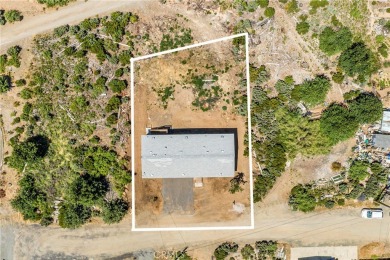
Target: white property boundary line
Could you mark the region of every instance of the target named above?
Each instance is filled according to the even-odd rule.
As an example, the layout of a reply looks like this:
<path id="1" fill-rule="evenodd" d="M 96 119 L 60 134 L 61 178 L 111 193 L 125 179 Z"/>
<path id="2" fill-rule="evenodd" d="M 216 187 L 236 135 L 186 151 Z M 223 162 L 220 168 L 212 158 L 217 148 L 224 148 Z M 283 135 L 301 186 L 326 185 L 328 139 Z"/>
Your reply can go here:
<path id="1" fill-rule="evenodd" d="M 252 149 L 251 126 L 251 96 L 250 85 L 249 62 L 249 54 L 248 33 L 241 33 L 238 34 L 212 40 L 164 51 L 147 55 L 131 58 L 131 131 L 131 142 L 132 184 L 132 231 L 190 231 L 213 230 L 233 230 L 254 229 L 254 212 L 253 189 L 253 182 Z M 250 206 L 251 214 L 250 226 L 232 226 L 210 227 L 191 227 L 145 228 L 135 228 L 135 179 L 134 175 L 135 171 L 134 141 L 135 137 L 134 117 L 134 63 L 137 61 L 151 58 L 163 55 L 193 48 L 228 40 L 231 40 L 245 35 L 246 59 L 247 97 L 248 125 L 248 130 L 249 160 L 250 197 Z"/>

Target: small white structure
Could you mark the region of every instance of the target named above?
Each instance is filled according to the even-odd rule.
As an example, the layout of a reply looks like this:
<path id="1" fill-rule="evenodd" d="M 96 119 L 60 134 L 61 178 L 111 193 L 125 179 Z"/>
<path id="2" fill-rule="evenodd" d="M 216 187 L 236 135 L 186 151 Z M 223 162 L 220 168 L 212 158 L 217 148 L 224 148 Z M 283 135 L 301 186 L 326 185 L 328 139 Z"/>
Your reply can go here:
<path id="1" fill-rule="evenodd" d="M 383 110 L 383 115 L 381 125 L 381 131 L 383 132 L 390 133 L 390 111 L 386 110 L 384 112 Z"/>

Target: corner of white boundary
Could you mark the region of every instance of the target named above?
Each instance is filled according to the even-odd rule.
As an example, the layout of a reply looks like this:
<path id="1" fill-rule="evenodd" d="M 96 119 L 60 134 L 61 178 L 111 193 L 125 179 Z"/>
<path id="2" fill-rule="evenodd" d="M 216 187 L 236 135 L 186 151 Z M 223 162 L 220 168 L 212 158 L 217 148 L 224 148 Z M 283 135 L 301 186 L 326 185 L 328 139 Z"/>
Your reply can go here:
<path id="1" fill-rule="evenodd" d="M 241 33 L 208 41 L 177 48 L 160 52 L 142 56 L 131 58 L 131 135 L 131 160 L 132 168 L 131 166 L 132 174 L 132 207 L 131 211 L 132 217 L 132 231 L 190 231 L 213 230 L 233 230 L 254 229 L 254 212 L 253 189 L 253 177 L 252 154 L 251 122 L 251 99 L 249 65 L 249 54 L 248 33 Z M 161 228 L 136 228 L 135 223 L 135 196 L 134 167 L 135 163 L 134 148 L 134 97 L 134 63 L 137 61 L 151 58 L 162 55 L 176 52 L 188 49 L 202 46 L 223 41 L 235 39 L 234 38 L 245 36 L 246 55 L 246 64 L 247 92 L 248 100 L 247 104 L 248 116 L 248 133 L 249 141 L 248 139 L 250 155 L 249 160 L 250 192 L 251 226 L 232 226 L 210 227 L 183 227 Z"/>

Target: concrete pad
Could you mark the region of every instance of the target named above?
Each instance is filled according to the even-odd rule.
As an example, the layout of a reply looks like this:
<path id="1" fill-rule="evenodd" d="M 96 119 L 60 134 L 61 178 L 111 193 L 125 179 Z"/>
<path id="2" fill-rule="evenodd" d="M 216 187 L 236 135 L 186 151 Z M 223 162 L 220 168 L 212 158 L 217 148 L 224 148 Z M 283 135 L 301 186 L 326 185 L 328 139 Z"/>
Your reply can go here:
<path id="1" fill-rule="evenodd" d="M 303 247 L 291 248 L 291 260 L 329 260 L 333 259 L 344 260 L 354 260 L 358 259 L 358 250 L 357 246 L 336 246 L 334 247 Z"/>
<path id="2" fill-rule="evenodd" d="M 193 186 L 194 186 L 192 178 L 163 178 L 163 184 L 162 193 L 164 202 L 163 203 L 163 212 L 167 214 L 173 213 L 182 214 L 194 214 L 194 201 Z"/>

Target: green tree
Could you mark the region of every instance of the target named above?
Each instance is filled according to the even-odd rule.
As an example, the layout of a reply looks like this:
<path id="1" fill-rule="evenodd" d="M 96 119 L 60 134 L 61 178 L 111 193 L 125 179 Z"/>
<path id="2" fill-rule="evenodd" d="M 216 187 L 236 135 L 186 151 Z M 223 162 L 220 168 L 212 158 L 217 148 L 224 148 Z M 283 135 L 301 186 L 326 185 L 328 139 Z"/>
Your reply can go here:
<path id="1" fill-rule="evenodd" d="M 264 12 L 264 15 L 269 18 L 273 17 L 275 13 L 275 9 L 272 7 L 267 7 Z"/>
<path id="2" fill-rule="evenodd" d="M 102 217 L 104 222 L 108 224 L 111 224 L 120 222 L 126 214 L 129 207 L 127 202 L 121 199 L 114 199 L 116 200 L 108 201 L 104 201 L 102 208 Z"/>
<path id="3" fill-rule="evenodd" d="M 321 33 L 319 36 L 319 43 L 320 41 L 319 47 L 323 52 L 330 56 L 345 50 L 352 45 L 352 34 L 348 27 L 343 27 L 336 31 L 334 30 L 330 27 L 326 27 Z"/>
<path id="4" fill-rule="evenodd" d="M 334 72 L 336 73 L 332 73 L 332 80 L 336 83 L 341 84 L 344 80 L 345 75 L 341 72 Z"/>
<path id="5" fill-rule="evenodd" d="M 377 57 L 370 49 L 366 47 L 364 43 L 359 42 L 353 44 L 353 45 L 341 53 L 338 63 L 339 67 L 343 69 L 347 75 L 352 77 L 357 76 L 360 82 L 364 82 L 366 79 L 368 77 L 379 69 L 379 62 Z"/>
<path id="6" fill-rule="evenodd" d="M 108 85 L 113 92 L 118 93 L 122 92 L 125 88 L 126 88 L 127 84 L 125 80 L 113 79 L 108 84 Z"/>
<path id="7" fill-rule="evenodd" d="M 255 255 L 256 256 L 254 248 L 250 244 L 246 244 L 241 250 L 241 254 L 244 260 L 245 259 L 254 259 Z"/>
<path id="8" fill-rule="evenodd" d="M 256 241 L 255 246 L 257 250 L 258 248 L 258 252 L 260 259 L 268 259 L 267 256 L 273 259 L 277 249 L 277 243 L 276 241 L 268 240 L 270 241 L 264 240 L 262 241 Z"/>
<path id="9" fill-rule="evenodd" d="M 14 23 L 16 21 L 21 21 L 23 18 L 22 13 L 20 11 L 16 10 L 7 10 L 9 11 L 5 11 L 4 16 L 7 22 L 12 23 Z"/>
<path id="10" fill-rule="evenodd" d="M 349 102 L 349 106 L 351 115 L 355 117 L 357 121 L 361 124 L 370 124 L 382 119 L 383 107 L 382 103 L 379 98 L 372 93 L 367 92 L 365 93 L 361 93 L 353 100 Z"/>
<path id="11" fill-rule="evenodd" d="M 317 75 L 314 79 L 310 80 L 305 80 L 302 84 L 296 85 L 292 92 L 292 98 L 296 100 L 301 100 L 309 106 L 314 106 L 324 102 L 327 94 L 331 86 L 328 78 L 322 75 Z"/>
<path id="12" fill-rule="evenodd" d="M 111 97 L 107 104 L 105 108 L 105 111 L 109 113 L 110 112 L 114 110 L 118 110 L 121 104 L 121 101 L 120 96 L 115 96 Z"/>
<path id="13" fill-rule="evenodd" d="M 68 194 L 67 198 L 69 202 L 81 204 L 86 206 L 90 206 L 98 204 L 108 190 L 108 182 L 104 176 L 99 177 L 95 177 L 85 174 L 86 175 L 79 176 L 71 183 L 68 190 Z"/>
<path id="14" fill-rule="evenodd" d="M 0 56 L 0 73 L 4 73 L 5 71 L 5 70 L 7 63 L 7 55 L 5 54 L 1 55 Z"/>
<path id="15" fill-rule="evenodd" d="M 368 175 L 368 169 L 370 165 L 367 161 L 364 161 L 357 160 L 353 161 L 349 169 L 348 174 L 348 178 L 351 178 L 349 179 L 357 181 L 364 180 Z"/>
<path id="16" fill-rule="evenodd" d="M 354 135 L 358 128 L 358 123 L 347 108 L 341 104 L 333 103 L 328 108 L 323 111 L 320 121 L 320 127 L 321 131 L 324 135 L 328 137 L 332 144 L 336 144 L 340 141 L 346 140 Z"/>
<path id="17" fill-rule="evenodd" d="M 74 229 L 79 227 L 86 223 L 91 217 L 91 210 L 90 208 L 80 204 L 76 204 L 66 203 L 62 205 L 61 206 L 59 210 L 59 225 L 64 228 L 67 228 Z"/>
<path id="18" fill-rule="evenodd" d="M 266 8 L 269 4 L 269 0 L 258 0 L 259 6 L 262 8 Z"/>
<path id="19" fill-rule="evenodd" d="M 234 252 L 234 253 L 238 251 L 238 244 L 233 242 L 225 242 L 217 247 L 214 251 L 214 255 L 216 258 L 216 260 L 222 260 L 226 258 L 229 254 L 229 253 Z"/>
<path id="20" fill-rule="evenodd" d="M 19 55 L 22 49 L 20 46 L 12 46 L 14 47 L 10 47 L 7 51 L 8 56 L 7 65 L 9 66 L 13 66 L 17 68 L 19 68 L 21 64 Z"/>
<path id="21" fill-rule="evenodd" d="M 23 142 L 18 142 L 13 145 L 13 150 L 11 156 L 7 158 L 7 162 L 9 166 L 16 169 L 21 172 L 26 164 L 33 164 L 37 162 L 46 155 L 49 147 L 49 142 L 47 138 L 43 136 L 35 136 L 29 138 Z"/>
<path id="22" fill-rule="evenodd" d="M 316 199 L 313 191 L 311 185 L 304 185 L 300 184 L 296 186 L 291 190 L 291 194 L 289 200 L 289 204 L 292 208 L 293 210 L 297 210 L 305 212 L 309 212 L 314 210 L 316 206 Z"/>
<path id="23" fill-rule="evenodd" d="M 299 34 L 303 35 L 307 33 L 308 33 L 309 29 L 310 29 L 310 25 L 306 21 L 302 21 L 300 22 L 296 25 L 296 29 Z"/>
<path id="24" fill-rule="evenodd" d="M 11 202 L 12 207 L 16 210 L 20 212 L 25 220 L 37 220 L 41 219 L 42 215 L 43 208 L 45 207 L 46 201 L 46 197 L 45 193 L 40 190 L 37 186 L 37 182 L 35 178 L 31 173 L 28 173 L 22 177 L 19 182 L 19 188 L 18 193 L 14 199 Z"/>
<path id="25" fill-rule="evenodd" d="M 295 13 L 299 11 L 298 2 L 297 0 L 290 0 L 292 1 L 288 2 L 285 8 L 286 8 L 287 13 Z"/>
<path id="26" fill-rule="evenodd" d="M 11 80 L 9 76 L 5 75 L 0 75 L 0 93 L 4 93 L 8 91 L 9 89 L 10 91 L 11 85 Z"/>
<path id="27" fill-rule="evenodd" d="M 245 181 L 244 180 L 244 173 L 238 173 L 235 177 L 230 180 L 230 187 L 229 192 L 233 194 L 237 192 L 240 192 L 244 189 L 241 186 L 241 184 L 245 184 L 247 182 Z"/>
<path id="28" fill-rule="evenodd" d="M 6 20 L 4 16 L 4 10 L 0 10 L 0 25 L 5 25 L 6 24 Z"/>

